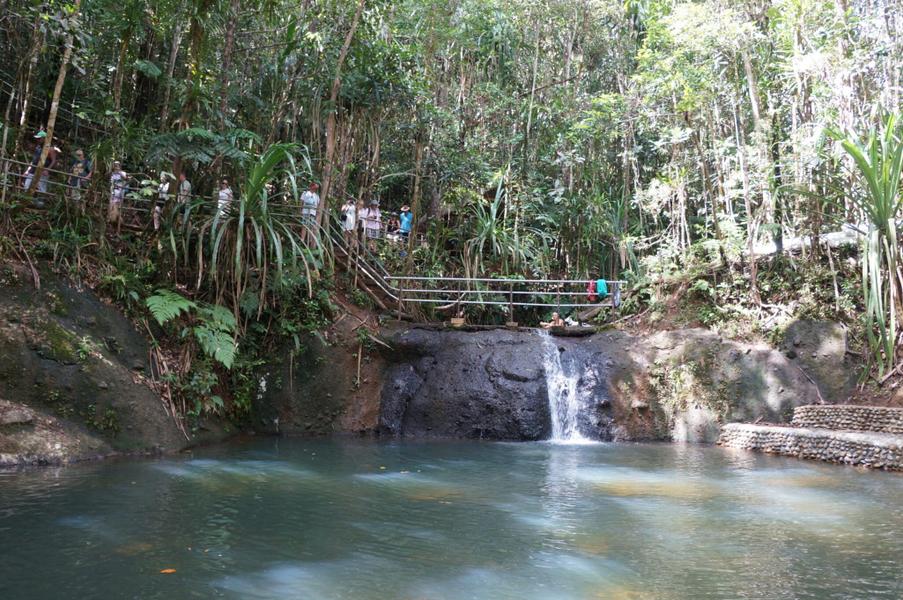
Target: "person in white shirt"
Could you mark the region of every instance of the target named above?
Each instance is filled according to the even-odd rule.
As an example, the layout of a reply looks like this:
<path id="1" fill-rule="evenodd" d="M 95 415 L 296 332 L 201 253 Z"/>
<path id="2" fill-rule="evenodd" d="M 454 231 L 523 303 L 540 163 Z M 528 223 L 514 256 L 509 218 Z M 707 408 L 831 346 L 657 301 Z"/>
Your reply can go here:
<path id="1" fill-rule="evenodd" d="M 369 247 L 372 252 L 376 252 L 376 241 L 380 236 L 382 223 L 381 220 L 381 214 L 378 201 L 374 199 L 370 201 L 368 210 L 366 208 L 366 216 L 360 218 L 364 219 L 364 227 Z"/>
<path id="2" fill-rule="evenodd" d="M 179 175 L 179 183 L 177 188 L 176 201 L 177 203 L 176 210 L 179 214 L 178 217 L 180 225 L 184 221 L 191 198 L 192 186 L 185 172 L 181 172 Z"/>
<path id="3" fill-rule="evenodd" d="M 233 193 L 230 187 L 227 179 L 223 179 L 220 185 L 220 189 L 218 193 L 218 198 L 217 217 L 220 217 L 228 211 L 233 200 Z"/>
<path id="4" fill-rule="evenodd" d="M 121 229 L 121 209 L 127 186 L 128 176 L 121 168 L 121 163 L 118 161 L 114 161 L 110 178 L 110 199 L 108 211 L 108 222 L 116 224 L 118 236 Z"/>
<path id="5" fill-rule="evenodd" d="M 353 199 L 349 197 L 341 209 L 342 230 L 347 248 L 353 248 L 355 244 L 355 235 L 357 220 L 357 209 Z"/>
<path id="6" fill-rule="evenodd" d="M 320 198 L 318 194 L 319 185 L 315 182 L 311 182 L 308 190 L 303 193 L 301 197 L 302 205 L 302 223 L 312 228 L 315 224 Z"/>
<path id="7" fill-rule="evenodd" d="M 161 176 L 160 183 L 158 189 L 158 196 L 153 211 L 153 226 L 155 231 L 159 230 L 161 225 L 163 212 L 165 206 L 169 198 L 170 183 L 168 174 L 164 173 Z"/>

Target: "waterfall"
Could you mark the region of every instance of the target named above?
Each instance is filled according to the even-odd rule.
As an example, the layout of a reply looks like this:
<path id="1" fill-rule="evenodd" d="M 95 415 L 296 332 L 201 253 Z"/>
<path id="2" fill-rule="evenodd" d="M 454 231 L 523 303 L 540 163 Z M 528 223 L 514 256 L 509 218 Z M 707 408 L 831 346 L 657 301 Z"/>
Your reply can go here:
<path id="1" fill-rule="evenodd" d="M 584 443 L 592 441 L 580 434 L 578 427 L 578 417 L 581 406 L 578 391 L 579 372 L 567 372 L 563 364 L 558 346 L 548 332 L 541 331 L 543 347 L 543 362 L 550 409 L 552 428 L 552 435 L 550 441 L 560 443 Z"/>

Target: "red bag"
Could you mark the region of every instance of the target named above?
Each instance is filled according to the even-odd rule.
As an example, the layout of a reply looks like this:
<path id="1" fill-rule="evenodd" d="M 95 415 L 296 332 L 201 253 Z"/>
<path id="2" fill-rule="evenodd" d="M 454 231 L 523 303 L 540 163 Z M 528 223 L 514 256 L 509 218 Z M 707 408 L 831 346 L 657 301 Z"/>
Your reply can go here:
<path id="1" fill-rule="evenodd" d="M 596 293 L 596 283 L 594 280 L 588 282 L 587 286 L 587 290 L 588 300 L 590 303 L 594 303 L 598 301 L 598 297 Z"/>

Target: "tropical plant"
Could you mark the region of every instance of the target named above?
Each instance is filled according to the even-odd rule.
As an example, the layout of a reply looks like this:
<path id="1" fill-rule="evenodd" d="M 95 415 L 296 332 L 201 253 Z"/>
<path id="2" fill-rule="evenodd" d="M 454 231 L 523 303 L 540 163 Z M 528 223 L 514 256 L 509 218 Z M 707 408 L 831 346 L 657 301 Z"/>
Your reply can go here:
<path id="1" fill-rule="evenodd" d="M 222 364 L 225 368 L 230 369 L 235 361 L 237 350 L 235 339 L 237 321 L 231 311 L 222 306 L 194 302 L 177 293 L 167 289 L 158 289 L 155 294 L 147 298 L 145 303 L 152 316 L 161 326 L 170 323 L 182 315 L 189 317 L 189 324 L 180 330 L 180 338 L 192 337 L 206 356 Z"/>
<path id="2" fill-rule="evenodd" d="M 249 295 L 256 296 L 257 317 L 270 303 L 274 292 L 286 283 L 284 275 L 288 266 L 305 273 L 304 283 L 309 295 L 313 296 L 313 282 L 317 279 L 326 259 L 330 256 L 328 238 L 320 238 L 316 231 L 304 231 L 296 216 L 300 196 L 298 176 L 310 173 L 310 163 L 304 150 L 293 144 L 277 144 L 272 146 L 251 166 L 247 178 L 239 187 L 239 193 L 229 206 L 204 218 L 199 227 L 195 246 L 198 270 L 198 286 L 205 276 L 212 284 L 216 302 L 230 306 L 236 319 L 240 318 L 242 305 L 249 305 Z M 192 228 L 186 219 L 184 248 L 191 248 Z M 202 209 L 204 202 L 198 201 L 188 208 L 189 217 Z M 300 149 L 306 169 L 300 172 L 296 163 L 296 154 Z"/>
<path id="3" fill-rule="evenodd" d="M 882 133 L 871 130 L 865 140 L 844 135 L 833 129 L 829 133 L 853 159 L 864 189 L 858 194 L 852 194 L 851 198 L 868 220 L 869 228 L 863 242 L 862 253 L 862 285 L 865 307 L 865 331 L 872 353 L 871 357 L 877 365 L 879 377 L 895 369 L 898 340 L 898 321 L 903 315 L 903 276 L 900 259 L 900 219 L 903 202 L 900 191 L 901 171 L 903 164 L 903 133 L 896 115 L 890 115 L 884 120 Z"/>

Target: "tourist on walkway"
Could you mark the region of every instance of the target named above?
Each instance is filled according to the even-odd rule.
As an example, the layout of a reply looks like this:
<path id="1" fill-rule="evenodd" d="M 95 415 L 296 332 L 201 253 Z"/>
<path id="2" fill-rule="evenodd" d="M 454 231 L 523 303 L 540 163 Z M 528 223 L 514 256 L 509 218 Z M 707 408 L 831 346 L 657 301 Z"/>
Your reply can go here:
<path id="1" fill-rule="evenodd" d="M 379 208 L 379 204 L 377 200 L 371 200 L 368 208 L 366 212 L 364 227 L 366 232 L 366 236 L 368 240 L 368 246 L 372 252 L 376 252 L 376 240 L 380 238 L 381 220 L 381 213 Z"/>
<path id="2" fill-rule="evenodd" d="M 218 202 L 216 218 L 218 219 L 228 212 L 231 206 L 233 199 L 233 193 L 229 184 L 228 180 L 224 178 L 221 180 L 220 187 L 218 194 Z"/>
<path id="3" fill-rule="evenodd" d="M 75 206 L 78 212 L 83 212 L 82 195 L 82 190 L 87 188 L 92 172 L 92 163 L 86 158 L 83 149 L 76 150 L 74 159 L 70 168 L 68 182 L 67 194 L 69 199 Z"/>
<path id="4" fill-rule="evenodd" d="M 412 230 L 413 222 L 413 216 L 408 205 L 403 205 L 401 208 L 401 212 L 399 218 L 399 233 L 403 241 L 407 241 Z"/>
<path id="5" fill-rule="evenodd" d="M 303 193 L 301 197 L 302 207 L 301 213 L 302 217 L 302 223 L 311 230 L 315 227 L 318 208 L 320 201 L 320 197 L 318 194 L 319 185 L 315 182 L 311 182 L 308 190 Z"/>
<path id="6" fill-rule="evenodd" d="M 179 173 L 179 181 L 177 189 L 176 200 L 177 205 L 175 210 L 178 211 L 178 220 L 180 224 L 185 221 L 191 197 L 192 186 L 184 171 Z"/>
<path id="7" fill-rule="evenodd" d="M 108 223 L 116 223 L 116 233 L 119 234 L 121 230 L 122 215 L 121 214 L 122 204 L 126 193 L 128 174 L 121 169 L 121 163 L 118 161 L 114 161 L 110 177 L 110 199 L 108 211 Z"/>
<path id="8" fill-rule="evenodd" d="M 179 205 L 184 207 L 191 199 L 192 186 L 185 172 L 181 172 L 179 175 L 179 181 L 176 200 Z"/>
<path id="9" fill-rule="evenodd" d="M 349 197 L 341 209 L 342 231 L 347 248 L 352 248 L 356 246 L 355 234 L 357 223 L 357 208 L 353 199 Z"/>
<path id="10" fill-rule="evenodd" d="M 41 130 L 34 137 L 34 146 L 32 159 L 30 164 L 24 174 L 24 189 L 29 191 L 42 154 L 44 142 L 47 135 L 45 131 Z M 37 184 L 37 191 L 43 194 L 47 193 L 47 187 L 51 170 L 57 162 L 58 150 L 51 144 L 47 157 L 44 164 L 45 167 Z"/>
<path id="11" fill-rule="evenodd" d="M 153 211 L 153 226 L 155 231 L 159 230 L 161 225 L 163 213 L 170 196 L 169 192 L 170 188 L 170 181 L 169 174 L 162 172 L 158 189 L 158 194 Z"/>

